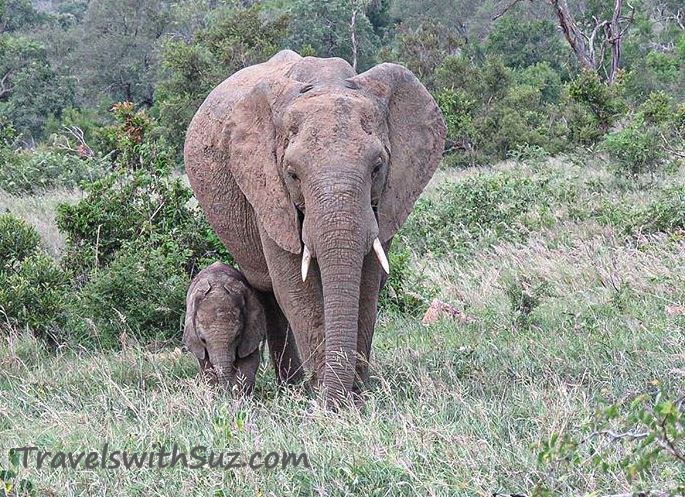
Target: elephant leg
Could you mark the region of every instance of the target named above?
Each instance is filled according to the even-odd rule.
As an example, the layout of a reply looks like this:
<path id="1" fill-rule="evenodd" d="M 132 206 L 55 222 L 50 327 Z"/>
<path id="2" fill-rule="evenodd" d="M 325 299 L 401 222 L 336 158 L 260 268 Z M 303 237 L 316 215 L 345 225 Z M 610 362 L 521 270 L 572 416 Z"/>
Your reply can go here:
<path id="1" fill-rule="evenodd" d="M 299 381 L 303 378 L 303 369 L 301 361 L 298 354 L 297 347 L 294 336 L 283 313 L 280 308 L 273 294 L 262 293 L 261 295 L 265 310 L 267 325 L 267 339 L 271 360 L 274 367 L 277 379 L 279 383 L 295 383 Z"/>
<path id="2" fill-rule="evenodd" d="M 358 393 L 369 378 L 369 366 L 371 347 L 377 314 L 379 294 L 387 279 L 387 275 L 381 267 L 374 253 L 372 252 L 365 256 L 360 287 L 360 296 L 357 347 L 357 359 L 355 376 L 354 391 Z M 384 249 L 388 254 L 391 240 L 384 244 Z"/>
<path id="3" fill-rule="evenodd" d="M 277 302 L 288 322 L 297 347 L 303 368 L 312 375 L 311 381 L 316 387 L 323 379 L 325 360 L 325 334 L 322 289 L 316 260 L 312 261 L 307 280 L 303 283 L 301 277 L 301 255 L 293 254 L 283 251 L 262 231 L 262 242 L 274 293 Z"/>

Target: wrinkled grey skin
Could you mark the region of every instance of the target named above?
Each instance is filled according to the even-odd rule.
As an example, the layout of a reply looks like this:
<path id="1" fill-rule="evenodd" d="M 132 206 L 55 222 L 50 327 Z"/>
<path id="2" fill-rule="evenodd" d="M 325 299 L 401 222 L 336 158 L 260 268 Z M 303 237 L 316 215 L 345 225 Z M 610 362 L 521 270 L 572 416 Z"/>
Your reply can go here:
<path id="1" fill-rule="evenodd" d="M 342 59 L 303 58 L 291 51 L 282 51 L 266 62 L 240 70 L 213 90 L 199 109 L 188 129 L 185 147 L 185 164 L 191 186 L 212 227 L 240 266 L 252 286 L 260 291 L 266 306 L 268 346 L 280 381 L 298 381 L 304 368 L 312 373 L 314 385 L 322 388 L 327 406 L 338 406 L 368 378 L 368 365 L 379 293 L 386 277 L 371 246 L 377 236 L 387 252 L 394 236 L 437 167 L 443 151 L 445 131 L 444 120 L 433 98 L 409 70 L 396 64 L 381 64 L 359 75 Z M 305 244 L 313 256 L 306 282 L 301 279 L 301 262 Z"/>
<path id="2" fill-rule="evenodd" d="M 186 302 L 187 306 L 183 342 L 198 359 L 202 373 L 210 379 L 232 390 L 235 388 L 242 393 L 250 393 L 254 387 L 256 373 L 260 360 L 259 346 L 266 334 L 266 322 L 264 309 L 256 294 L 241 274 L 230 266 L 216 262 L 196 275 L 188 289 Z"/>

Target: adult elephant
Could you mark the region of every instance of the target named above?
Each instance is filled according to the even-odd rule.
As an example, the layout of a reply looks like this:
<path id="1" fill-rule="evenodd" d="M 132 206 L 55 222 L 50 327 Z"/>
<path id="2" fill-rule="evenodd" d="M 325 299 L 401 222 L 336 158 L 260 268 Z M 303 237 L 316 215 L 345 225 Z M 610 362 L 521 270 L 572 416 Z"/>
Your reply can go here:
<path id="1" fill-rule="evenodd" d="M 185 144 L 185 164 L 192 188 L 216 233 L 238 263 L 249 282 L 259 290 L 267 311 L 267 338 L 279 381 L 298 380 L 303 366 L 313 374 L 313 382 L 322 388 L 329 407 L 348 397 L 354 387 L 368 378 L 368 362 L 380 291 L 388 270 L 385 252 L 439 163 L 444 145 L 445 127 L 441 112 L 430 94 L 410 71 L 396 64 L 382 64 L 358 75 L 344 59 L 303 57 L 286 49 L 264 63 L 245 68 L 228 78 L 210 93 L 190 124 Z"/>

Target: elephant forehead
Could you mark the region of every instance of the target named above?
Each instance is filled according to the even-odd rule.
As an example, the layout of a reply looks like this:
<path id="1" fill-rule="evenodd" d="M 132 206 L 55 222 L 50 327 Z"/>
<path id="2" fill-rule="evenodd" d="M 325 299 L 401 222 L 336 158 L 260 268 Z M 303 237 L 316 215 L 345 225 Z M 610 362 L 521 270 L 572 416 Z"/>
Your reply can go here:
<path id="1" fill-rule="evenodd" d="M 210 291 L 199 303 L 197 311 L 198 316 L 207 319 L 232 318 L 240 317 L 242 302 L 239 297 L 228 293 L 221 289 Z"/>
<path id="2" fill-rule="evenodd" d="M 291 123 L 305 127 L 322 131 L 328 130 L 340 133 L 348 131 L 364 131 L 369 129 L 375 122 L 380 121 L 381 114 L 373 101 L 357 93 L 349 91 L 345 93 L 327 93 L 316 95 L 306 98 L 299 99 L 292 105 L 289 113 Z"/>

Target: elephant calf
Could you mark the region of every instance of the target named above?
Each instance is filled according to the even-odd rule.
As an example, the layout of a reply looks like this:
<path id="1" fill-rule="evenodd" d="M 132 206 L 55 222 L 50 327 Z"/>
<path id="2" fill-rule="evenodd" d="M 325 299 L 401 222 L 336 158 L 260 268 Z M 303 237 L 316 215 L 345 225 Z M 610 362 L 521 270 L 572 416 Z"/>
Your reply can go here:
<path id="1" fill-rule="evenodd" d="M 242 393 L 251 392 L 254 387 L 256 373 L 260 360 L 259 346 L 266 334 L 266 321 L 263 307 L 256 294 L 240 272 L 221 262 L 216 262 L 203 270 L 193 279 L 187 293 L 186 303 L 187 307 L 183 342 L 198 359 L 201 371 L 213 383 L 218 383 L 231 389 L 235 387 Z"/>

